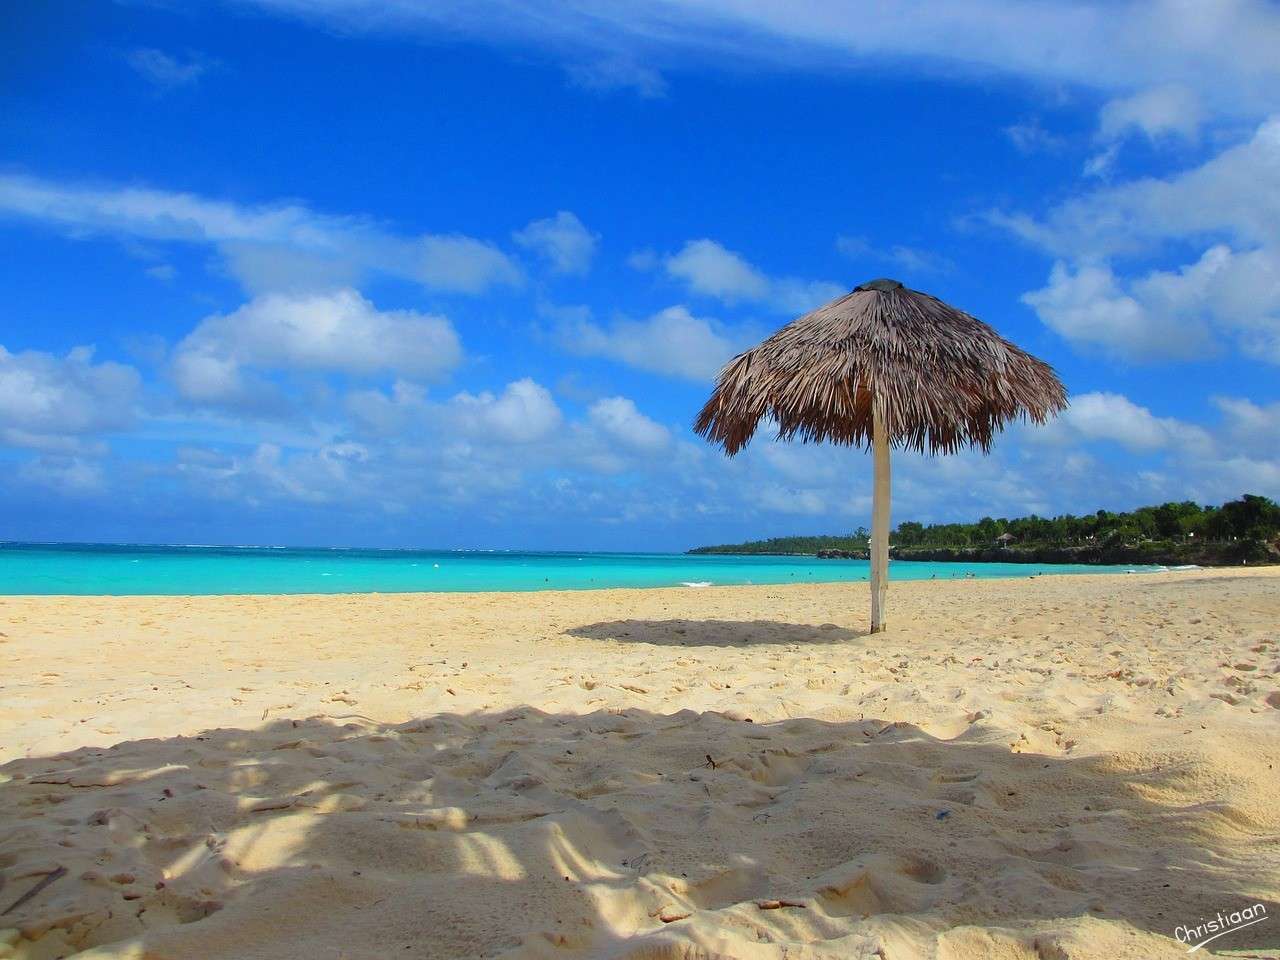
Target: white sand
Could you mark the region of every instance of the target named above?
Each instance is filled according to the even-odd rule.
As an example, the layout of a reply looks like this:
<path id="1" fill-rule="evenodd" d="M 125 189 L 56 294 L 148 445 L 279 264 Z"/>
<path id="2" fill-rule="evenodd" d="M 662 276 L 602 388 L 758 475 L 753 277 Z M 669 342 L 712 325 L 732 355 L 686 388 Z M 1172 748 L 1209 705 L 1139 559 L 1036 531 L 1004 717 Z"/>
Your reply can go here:
<path id="1" fill-rule="evenodd" d="M 199 598 L 0 598 L 0 762 L 0 911 L 60 866 L 66 871 L 0 921 L 0 957 L 164 958 L 370 960 L 504 955 L 543 958 L 934 958 L 938 960 L 1186 957 L 1174 928 L 1261 901 L 1271 916 L 1210 946 L 1233 950 L 1280 943 L 1280 570 L 893 584 L 889 634 L 864 637 L 865 584 L 529 594 Z"/>

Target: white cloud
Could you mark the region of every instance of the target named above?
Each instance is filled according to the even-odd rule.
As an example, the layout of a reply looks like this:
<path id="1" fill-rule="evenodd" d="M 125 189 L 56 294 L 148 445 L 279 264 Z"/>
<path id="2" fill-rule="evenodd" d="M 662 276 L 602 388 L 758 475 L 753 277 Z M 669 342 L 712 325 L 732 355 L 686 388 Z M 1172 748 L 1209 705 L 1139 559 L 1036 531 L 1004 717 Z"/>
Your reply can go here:
<path id="1" fill-rule="evenodd" d="M 1177 85 L 1163 85 L 1141 90 L 1133 94 L 1110 99 L 1100 110 L 1097 137 L 1105 146 L 1085 162 L 1083 174 L 1105 180 L 1110 178 L 1121 148 L 1121 141 L 1132 133 L 1143 134 L 1149 142 L 1158 143 L 1171 139 L 1193 142 L 1198 139 L 1201 127 L 1208 120 L 1199 98 L 1191 89 Z"/>
<path id="2" fill-rule="evenodd" d="M 1202 105 L 1194 91 L 1173 84 L 1146 89 L 1129 96 L 1112 99 L 1103 106 L 1099 119 L 1099 136 L 1107 140 L 1114 140 L 1136 130 L 1153 140 L 1168 136 L 1176 136 L 1188 140 L 1195 140 L 1205 119 Z"/>
<path id="3" fill-rule="evenodd" d="M 588 410 L 589 421 L 608 436 L 628 448 L 647 454 L 657 453 L 668 448 L 671 442 L 670 431 L 640 412 L 633 401 L 624 397 L 616 396 L 596 401 Z"/>
<path id="4" fill-rule="evenodd" d="M 718 321 L 693 315 L 686 307 L 677 305 L 665 309 L 642 321 L 618 318 L 605 327 L 591 321 L 589 311 L 557 310 L 559 321 L 557 336 L 564 348 L 581 355 L 605 357 L 619 361 L 635 368 L 701 382 L 713 379 L 723 364 L 744 346 L 743 336 L 734 336 Z"/>
<path id="5" fill-rule="evenodd" d="M 1208 249 L 1199 260 L 1174 271 L 1154 270 L 1121 283 L 1109 266 L 1085 265 L 1073 271 L 1061 262 L 1055 264 L 1046 287 L 1023 296 L 1046 324 L 1076 345 L 1097 345 L 1116 357 L 1133 360 L 1194 359 L 1213 351 L 1223 339 L 1250 356 L 1280 365 L 1280 249 L 1259 249 L 1238 253 L 1221 244 Z"/>
<path id="6" fill-rule="evenodd" d="M 1089 392 L 1071 398 L 1070 407 L 1052 424 L 1039 431 L 1052 436 L 1066 433 L 1079 440 L 1116 442 L 1131 451 L 1141 453 L 1172 449 L 1180 453 L 1205 455 L 1213 451 L 1214 443 L 1210 434 L 1201 427 L 1170 417 L 1156 417 L 1148 408 L 1138 405 L 1123 395 L 1106 392 Z"/>
<path id="7" fill-rule="evenodd" d="M 441 290 L 474 294 L 482 293 L 494 285 L 518 286 L 522 280 L 522 273 L 506 254 L 492 244 L 462 235 L 424 236 L 418 242 L 419 249 L 415 253 L 416 264 L 411 273 L 412 277 L 427 286 Z"/>
<path id="8" fill-rule="evenodd" d="M 992 218 L 1026 240 L 1063 259 L 1053 267 L 1047 286 L 1023 297 L 1048 325 L 1076 344 L 1100 346 L 1117 357 L 1141 360 L 1197 357 L 1205 349 L 1228 344 L 1257 359 L 1280 364 L 1280 251 L 1275 224 L 1280 222 L 1280 114 L 1261 125 L 1249 140 L 1228 148 L 1201 165 L 1163 179 L 1146 178 L 1095 190 L 1059 205 L 1042 218 L 996 214 Z M 1155 256 L 1190 246 L 1201 251 L 1197 258 L 1173 268 L 1123 269 L 1115 265 L 1131 258 Z"/>
<path id="9" fill-rule="evenodd" d="M 210 66 L 210 61 L 201 55 L 190 55 L 186 58 L 175 56 L 153 48 L 137 48 L 126 54 L 126 60 L 133 69 L 159 88 L 171 89 L 194 84 L 206 73 Z"/>
<path id="10" fill-rule="evenodd" d="M 1116 357 L 1143 360 L 1170 359 L 1190 359 L 1201 355 L 1208 342 L 1208 334 L 1202 324 L 1175 326 L 1169 317 L 1151 313 L 1148 307 L 1123 290 L 1109 267 L 1084 265 L 1073 271 L 1063 262 L 1054 264 L 1047 287 L 1024 294 L 1022 299 L 1035 310 L 1044 323 L 1077 346 L 1095 346 Z"/>
<path id="11" fill-rule="evenodd" d="M 207 317 L 175 348 L 171 370 L 177 388 L 187 399 L 198 402 L 238 405 L 253 404 L 262 391 L 245 371 L 341 372 L 361 376 L 389 373 L 436 379 L 455 368 L 463 355 L 456 332 L 446 317 L 405 310 L 380 311 L 353 289 L 326 294 L 297 295 L 271 294 L 255 299 L 229 314 Z"/>
<path id="12" fill-rule="evenodd" d="M 495 436 L 505 441 L 527 443 L 543 439 L 555 431 L 562 423 L 562 414 L 549 391 L 531 379 L 527 378 L 508 384 L 502 393 L 497 395 L 487 392 L 476 395 L 464 392 L 457 395 L 449 402 L 450 409 L 469 431 L 482 437 Z"/>
<path id="13" fill-rule="evenodd" d="M 383 458 L 415 466 L 419 496 L 423 486 L 446 489 L 449 501 L 471 502 L 489 492 L 511 492 L 518 502 L 528 503 L 541 480 L 566 474 L 612 476 L 629 471 L 644 472 L 663 484 L 687 473 L 688 464 L 701 460 L 702 450 L 677 441 L 668 428 L 643 413 L 629 397 L 611 396 L 594 401 L 580 418 L 567 418 L 546 388 L 528 378 L 510 383 L 500 392 L 459 393 L 443 401 L 431 401 L 420 388 L 400 383 L 388 394 L 382 391 L 358 391 L 348 396 L 346 406 L 353 419 L 353 435 L 375 448 L 389 451 Z M 548 509 L 565 509 L 565 503 L 548 503 Z M 547 492 L 554 502 L 560 494 Z M 585 500 L 573 507 L 587 508 Z"/>
<path id="14" fill-rule="evenodd" d="M 0 175 L 0 212 L 64 228 L 75 235 L 102 234 L 126 238 L 214 246 L 234 277 L 250 292 L 317 290 L 355 284 L 365 275 L 382 274 L 410 280 L 433 289 L 463 293 L 482 293 L 496 286 L 517 286 L 524 280 L 521 270 L 505 253 L 489 242 L 454 234 L 401 235 L 367 218 L 317 213 L 300 204 L 242 205 L 188 194 L 129 187 L 96 188 L 14 175 Z"/>
<path id="15" fill-rule="evenodd" d="M 810 516 L 831 516 L 834 524 L 834 514 L 845 512 L 837 501 L 829 500 L 824 491 L 804 488 L 790 487 L 776 483 L 766 483 L 753 493 L 752 498 L 756 507 L 769 512 Z"/>
<path id="16" fill-rule="evenodd" d="M 1109 257 L 1153 253 L 1177 241 L 1194 241 L 1207 235 L 1219 235 L 1237 245 L 1249 246 L 1273 244 L 1280 215 L 1280 114 L 1262 123 L 1248 140 L 1226 149 L 1199 166 L 1165 178 L 1143 178 L 1089 192 L 1055 207 L 1041 220 L 1025 215 L 992 214 L 993 221 L 1026 240 L 1059 257 L 1099 260 Z"/>
<path id="17" fill-rule="evenodd" d="M 798 484 L 810 487 L 821 486 L 827 487 L 836 485 L 844 479 L 840 458 L 833 456 L 830 446 L 780 441 L 771 438 L 776 436 L 777 430 L 775 421 L 760 429 L 752 446 L 752 456 L 759 458 L 770 473 L 791 484 Z"/>
<path id="18" fill-rule="evenodd" d="M 556 273 L 583 275 L 588 272 L 599 244 L 599 235 L 589 231 L 576 215 L 567 211 L 560 211 L 553 217 L 533 221 L 512 235 L 517 244 L 531 250 L 547 261 Z"/>
<path id="19" fill-rule="evenodd" d="M 381 465 L 372 463 L 368 449 L 356 443 L 322 444 L 313 449 L 290 451 L 275 443 L 261 441 L 245 454 L 228 454 L 201 448 L 181 448 L 174 469 L 206 497 L 240 502 L 255 508 L 279 499 L 313 505 L 334 504 L 359 498 L 378 503 L 377 484 L 371 480 Z"/>
<path id="20" fill-rule="evenodd" d="M 1185 474 L 1179 478 L 1179 497 L 1185 494 L 1202 503 L 1220 503 L 1227 499 L 1235 499 L 1245 493 L 1254 493 L 1280 499 L 1280 459 L 1267 459 L 1259 451 L 1259 455 L 1237 455 L 1202 463 L 1188 464 Z"/>
<path id="21" fill-rule="evenodd" d="M 663 259 L 665 268 L 670 276 L 684 281 L 693 292 L 732 302 L 736 300 L 762 300 L 768 295 L 770 284 L 764 275 L 739 255 L 708 239 L 689 240 L 680 251 Z"/>
<path id="22" fill-rule="evenodd" d="M 347 412 L 356 422 L 360 430 L 384 436 L 393 436 L 403 430 L 414 418 L 422 416 L 427 408 L 426 390 L 421 386 L 409 381 L 397 379 L 392 386 L 389 394 L 377 389 L 352 390 L 344 397 L 344 405 Z"/>
<path id="23" fill-rule="evenodd" d="M 564 474 L 612 476 L 631 470 L 644 472 L 666 484 L 702 452 L 698 448 L 693 455 L 666 428 L 641 412 L 632 400 L 618 395 L 596 400 L 579 419 L 567 419 L 547 389 L 529 378 L 508 383 L 501 391 L 462 392 L 442 401 L 432 401 L 418 385 L 398 382 L 389 393 L 381 390 L 352 391 L 344 404 L 352 419 L 349 432 L 371 456 L 353 471 L 352 481 L 368 476 L 357 488 L 375 490 L 381 498 L 410 503 L 429 495 L 453 503 L 490 502 L 490 506 L 563 511 L 622 508 L 597 490 L 565 502 L 563 490 L 576 486 Z"/>
<path id="24" fill-rule="evenodd" d="M 1213 397 L 1213 403 L 1224 416 L 1223 432 L 1238 450 L 1247 451 L 1280 452 L 1280 401 L 1263 406 L 1243 397 L 1223 397 Z"/>
<path id="25" fill-rule="evenodd" d="M 84 438 L 129 428 L 134 421 L 140 394 L 140 378 L 135 368 L 112 362 L 93 363 L 93 348 L 79 346 L 64 357 L 33 351 L 12 354 L 0 346 L 0 444 L 50 450 L 72 450 L 82 448 Z"/>
<path id="26" fill-rule="evenodd" d="M 431 400 L 424 388 L 404 379 L 388 390 L 357 390 L 346 396 L 349 418 L 314 430 L 268 431 L 246 423 L 220 449 L 185 446 L 169 469 L 188 480 L 191 497 L 224 500 L 226 509 L 262 509 L 278 503 L 324 509 L 327 518 L 401 514 L 428 501 L 445 512 L 465 508 L 467 536 L 498 532 L 490 545 L 514 545 L 507 522 L 513 516 L 590 519 L 595 524 L 627 524 L 627 537 L 662 528 L 689 547 L 703 539 L 731 539 L 699 532 L 706 518 L 736 524 L 742 535 L 845 531 L 868 522 L 872 465 L 864 451 L 830 446 L 770 443 L 765 435 L 732 462 L 660 424 L 624 396 L 595 401 L 577 418 L 561 413 L 545 387 L 520 379 L 498 389 Z M 1048 428 L 1020 427 L 1001 438 L 990 458 L 969 450 L 951 458 L 895 454 L 895 519 L 939 520 L 1126 507 L 1173 498 L 1216 502 L 1247 490 L 1280 495 L 1280 462 L 1273 454 L 1280 418 L 1275 408 L 1236 396 L 1218 401 L 1222 422 L 1209 430 L 1183 419 L 1163 416 L 1121 395 L 1096 393 L 1076 396 L 1072 410 Z M 48 453 L 13 472 L 17 481 L 65 496 L 86 496 L 120 485 L 119 465 Z M 151 497 L 164 467 L 149 462 L 146 473 L 128 474 L 137 501 Z M 1129 453 L 1120 459 L 1103 452 L 1113 444 Z"/>
<path id="27" fill-rule="evenodd" d="M 256 0 L 264 8 L 358 31 L 392 31 L 427 37 L 462 36 L 543 51 L 572 63 L 608 62 L 651 70 L 689 63 L 749 64 L 820 72 L 857 68 L 910 69 L 985 77 L 994 72 L 1034 81 L 1046 87 L 1067 83 L 1105 92 L 1130 93 L 1164 83 L 1191 88 L 1215 111 L 1238 115 L 1262 109 L 1280 99 L 1280 67 L 1273 52 L 1280 47 L 1280 12 L 1266 0 L 1188 3 L 1181 0 L 1125 0 L 1100 6 L 1053 0 L 1030 5 L 1012 0 L 968 0 L 944 4 L 899 0 L 853 6 L 843 0 L 811 0 L 797 5 L 752 0 L 671 0 L 665 3 L 620 1 L 554 3 L 548 0 L 517 4 L 501 1 L 422 3 L 411 0 Z"/>
<path id="28" fill-rule="evenodd" d="M 789 277 L 770 277 L 737 253 L 708 238 L 687 241 L 681 250 L 662 259 L 662 265 L 668 276 L 682 282 L 692 293 L 716 298 L 729 304 L 747 301 L 763 303 L 782 313 L 805 313 L 847 292 L 840 284 Z"/>
<path id="29" fill-rule="evenodd" d="M 435 445 L 459 441 L 504 450 L 512 444 L 531 444 L 555 436 L 564 418 L 550 391 L 529 377 L 507 383 L 502 391 L 460 392 L 443 402 L 432 401 L 418 384 L 397 380 L 389 394 L 379 390 L 354 390 L 345 398 L 345 408 L 357 422 L 358 430 L 394 439 L 411 427 L 415 435 L 430 438 Z"/>

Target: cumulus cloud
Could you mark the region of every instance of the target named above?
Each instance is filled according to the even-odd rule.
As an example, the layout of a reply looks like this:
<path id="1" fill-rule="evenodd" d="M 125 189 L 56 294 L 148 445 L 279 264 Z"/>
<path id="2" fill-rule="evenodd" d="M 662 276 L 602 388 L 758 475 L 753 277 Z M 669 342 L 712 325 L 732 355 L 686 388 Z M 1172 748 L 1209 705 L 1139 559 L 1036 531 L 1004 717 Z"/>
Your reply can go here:
<path id="1" fill-rule="evenodd" d="M 1207 344 L 1208 334 L 1203 324 L 1177 326 L 1170 317 L 1152 313 L 1146 305 L 1124 290 L 1109 266 L 1085 265 L 1073 270 L 1064 262 L 1054 264 L 1047 287 L 1024 294 L 1022 300 L 1036 311 L 1042 321 L 1066 339 L 1079 346 L 1095 346 L 1118 358 L 1149 360 L 1166 359 L 1189 359 L 1200 355 Z"/>
<path id="2" fill-rule="evenodd" d="M 1238 253 L 1221 244 L 1208 249 L 1196 262 L 1172 271 L 1154 270 L 1123 281 L 1107 265 L 1084 265 L 1073 270 L 1061 261 L 1053 266 L 1047 286 L 1022 297 L 1049 327 L 1079 346 L 1094 345 L 1119 358 L 1141 361 L 1200 358 L 1224 340 L 1249 355 L 1271 363 L 1280 363 L 1280 250 L 1259 249 Z"/>
<path id="3" fill-rule="evenodd" d="M 348 393 L 343 406 L 350 417 L 343 444 L 327 443 L 325 450 L 350 445 L 361 455 L 344 459 L 344 498 L 369 495 L 382 503 L 408 505 L 429 496 L 453 504 L 484 504 L 500 510 L 589 510 L 622 507 L 608 501 L 597 487 L 566 503 L 563 490 L 576 486 L 583 476 L 610 477 L 631 470 L 669 479 L 680 474 L 692 455 L 666 428 L 642 412 L 631 399 L 616 395 L 595 401 L 577 418 L 568 417 L 545 387 L 527 377 L 493 391 L 463 392 L 433 400 L 421 386 L 400 380 L 389 390 L 367 389 Z M 320 482 L 331 474 L 298 453 L 273 451 L 266 464 L 242 461 L 235 467 L 239 477 L 255 477 L 261 494 L 297 499 L 325 485 Z M 225 458 L 202 454 L 199 463 L 187 467 L 192 476 L 211 477 L 226 467 Z M 297 496 L 282 482 L 265 483 L 279 463 L 281 475 L 299 481 Z"/>
<path id="4" fill-rule="evenodd" d="M 664 309 L 644 320 L 616 319 L 608 325 L 596 324 L 585 309 L 562 309 L 553 311 L 558 320 L 556 335 L 563 347 L 579 355 L 606 357 L 639 369 L 701 382 L 712 379 L 723 364 L 742 348 L 745 339 L 740 333 L 736 335 L 716 320 L 695 316 L 686 307 L 677 305 Z"/>
<path id="5" fill-rule="evenodd" d="M 1213 398 L 1213 403 L 1223 416 L 1223 432 L 1236 449 L 1243 451 L 1268 451 L 1280 453 L 1280 402 L 1268 404 L 1259 404 L 1247 398 L 1221 396 Z"/>
<path id="6" fill-rule="evenodd" d="M 993 220 L 1058 258 L 1046 286 L 1023 296 L 1046 324 L 1077 345 L 1100 347 L 1116 357 L 1137 360 L 1180 359 L 1198 356 L 1207 348 L 1231 346 L 1266 362 L 1280 362 L 1280 250 L 1274 225 L 1280 221 L 1280 115 L 1263 123 L 1248 140 L 1226 149 L 1199 166 L 1164 178 L 1145 178 L 1092 191 L 1053 208 L 1043 217 L 994 215 Z M 1200 255 L 1175 267 L 1124 266 L 1193 245 Z"/>
<path id="7" fill-rule="evenodd" d="M 359 431 L 385 436 L 393 436 L 404 430 L 413 419 L 422 416 L 427 407 L 427 397 L 425 388 L 418 384 L 398 378 L 392 385 L 389 392 L 378 389 L 359 389 L 348 392 L 342 401 L 346 411 L 354 420 Z"/>
<path id="8" fill-rule="evenodd" d="M 550 390 L 528 377 L 508 383 L 501 391 L 458 392 L 446 401 L 432 401 L 420 385 L 398 380 L 387 393 L 381 390 L 356 390 L 347 395 L 344 406 L 362 431 L 394 439 L 412 426 L 416 435 L 430 437 L 439 444 L 458 441 L 506 448 L 512 444 L 530 445 L 555 435 L 565 419 Z"/>
<path id="9" fill-rule="evenodd" d="M 742 257 L 708 238 L 688 241 L 680 251 L 664 259 L 665 270 L 671 277 L 684 281 L 692 292 L 727 300 L 759 300 L 768 296 L 770 285 L 768 279 Z"/>
<path id="10" fill-rule="evenodd" d="M 315 506 L 338 503 L 356 497 L 367 497 L 371 503 L 379 501 L 376 485 L 370 483 L 371 456 L 366 447 L 350 442 L 323 444 L 311 449 L 288 450 L 276 443 L 260 442 L 244 453 L 229 453 L 197 447 L 183 447 L 177 453 L 175 471 L 205 497 L 242 503 L 254 509 L 279 499 Z"/>
<path id="11" fill-rule="evenodd" d="M 414 264 L 409 274 L 426 286 L 441 290 L 474 294 L 482 293 L 494 285 L 517 286 L 522 282 L 522 273 L 506 254 L 490 243 L 460 235 L 424 236 L 417 243 L 418 249 L 413 256 Z"/>
<path id="12" fill-rule="evenodd" d="M 133 425 L 140 396 L 141 378 L 133 367 L 112 362 L 94 363 L 91 347 L 78 347 L 63 357 L 35 351 L 11 353 L 0 346 L 0 444 L 56 451 L 78 450 L 94 436 L 126 429 Z"/>
<path id="13" fill-rule="evenodd" d="M 1079 439 L 1090 441 L 1109 441 L 1118 443 L 1133 452 L 1147 452 L 1172 448 L 1191 453 L 1209 453 L 1214 447 L 1212 438 L 1203 428 L 1174 418 L 1155 416 L 1148 408 L 1138 405 L 1123 395 L 1107 392 L 1090 392 L 1073 397 L 1069 408 L 1056 422 L 1056 426 L 1069 432 Z"/>
<path id="14" fill-rule="evenodd" d="M 615 396 L 603 399 L 591 405 L 587 412 L 589 421 L 608 436 L 628 448 L 647 454 L 657 453 L 666 449 L 671 443 L 671 433 L 664 427 L 640 412 L 633 401 L 624 397 Z"/>
<path id="15" fill-rule="evenodd" d="M 762 303 L 781 313 L 801 313 L 806 312 L 848 291 L 836 283 L 807 280 L 788 276 L 770 277 L 739 254 L 710 239 L 703 238 L 689 241 L 677 252 L 662 258 L 661 265 L 668 276 L 684 284 L 691 293 L 715 298 L 729 304 L 748 302 Z"/>
<path id="16" fill-rule="evenodd" d="M 590 231 L 574 213 L 561 210 L 552 217 L 533 221 L 512 235 L 518 245 L 530 250 L 549 263 L 555 273 L 583 275 L 588 272 L 599 244 L 599 235 Z"/>
<path id="17" fill-rule="evenodd" d="M 629 546 L 639 531 L 662 529 L 685 545 L 730 537 L 708 536 L 707 521 L 768 532 L 840 532 L 868 522 L 872 468 L 865 451 L 821 445 L 782 444 L 760 437 L 743 455 L 729 461 L 656 421 L 627 397 L 609 396 L 592 402 L 578 415 L 560 410 L 546 388 L 526 378 L 489 391 L 463 392 L 433 400 L 422 386 L 402 379 L 390 388 L 355 390 L 346 396 L 347 418 L 266 438 L 250 427 L 223 448 L 189 445 L 180 449 L 171 470 L 189 481 L 189 495 L 201 502 L 218 499 L 231 511 L 293 505 L 309 511 L 323 508 L 325 517 L 399 515 L 425 501 L 465 509 L 469 544 L 489 530 L 493 545 L 511 545 L 509 517 L 588 518 L 599 524 L 626 524 Z M 1273 453 L 1280 417 L 1274 407 L 1238 396 L 1217 401 L 1220 423 L 1212 429 L 1155 411 L 1118 394 L 1090 393 L 1075 397 L 1071 411 L 1049 428 L 1019 427 L 1000 439 L 989 458 L 971 451 L 948 457 L 895 456 L 895 519 L 937 520 L 1124 507 L 1169 498 L 1190 497 L 1210 502 L 1252 491 L 1280 495 L 1280 462 Z M 12 474 L 16 482 L 61 496 L 88 496 L 114 483 L 104 465 L 76 454 L 45 453 Z M 167 478 L 162 464 L 149 464 L 144 486 Z M 1118 458 L 1105 452 L 1116 445 L 1126 453 Z"/>
<path id="18" fill-rule="evenodd" d="M 204 245 L 216 248 L 230 273 L 250 292 L 315 290 L 355 284 L 365 276 L 379 274 L 410 280 L 435 290 L 478 295 L 495 287 L 521 285 L 524 276 L 515 261 L 490 242 L 455 234 L 403 235 L 368 218 L 317 213 L 300 204 L 244 205 L 183 193 L 128 187 L 92 187 L 15 175 L 0 175 L 0 212 L 70 230 L 76 236 L 100 234 L 128 239 Z"/>
<path id="19" fill-rule="evenodd" d="M 466 392 L 457 394 L 449 403 L 450 411 L 469 433 L 481 436 L 494 436 L 506 441 L 518 443 L 530 443 L 547 437 L 560 426 L 563 416 L 550 391 L 528 377 L 508 384 L 500 395 L 485 392 L 475 395 Z"/>
<path id="20" fill-rule="evenodd" d="M 536 503 L 550 512 L 581 511 L 607 522 L 690 523 L 717 516 L 747 517 L 778 532 L 847 530 L 868 521 L 872 467 L 865 451 L 830 446 L 777 443 L 763 436 L 732 462 L 684 439 L 641 411 L 631 399 L 615 396 L 593 401 L 579 419 L 516 415 L 502 429 L 489 417 L 505 396 L 525 390 L 529 398 L 540 396 L 536 384 L 514 384 L 491 394 L 463 394 L 434 403 L 419 389 L 403 383 L 388 393 L 367 391 L 384 408 L 404 408 L 387 439 L 360 440 L 387 452 L 360 466 L 386 497 L 392 489 L 428 490 L 450 502 L 476 502 L 482 490 L 513 510 Z M 1248 490 L 1275 491 L 1276 460 L 1243 444 L 1266 437 L 1274 411 L 1237 397 L 1220 403 L 1224 427 L 1217 429 L 1158 413 L 1117 393 L 1087 393 L 1074 398 L 1072 409 L 1048 428 L 1022 427 L 1001 438 L 989 458 L 972 451 L 937 459 L 902 453 L 895 458 L 895 516 L 931 520 L 1128 506 L 1173 497 L 1220 499 Z M 391 463 L 413 464 L 413 473 L 398 475 Z M 1106 453 L 1110 446 L 1124 450 L 1122 460 Z M 547 429 L 528 429 L 528 422 L 547 422 Z"/>
<path id="21" fill-rule="evenodd" d="M 455 330 L 446 317 L 406 310 L 381 311 L 354 290 L 347 289 L 328 294 L 293 295 L 271 294 L 257 298 L 229 314 L 209 316 L 176 346 L 170 369 L 180 393 L 190 401 L 240 406 L 260 403 L 264 387 L 252 377 L 254 371 L 286 370 L 318 373 L 337 372 L 360 376 L 389 373 L 432 379 L 445 375 L 459 364 L 463 352 Z"/>

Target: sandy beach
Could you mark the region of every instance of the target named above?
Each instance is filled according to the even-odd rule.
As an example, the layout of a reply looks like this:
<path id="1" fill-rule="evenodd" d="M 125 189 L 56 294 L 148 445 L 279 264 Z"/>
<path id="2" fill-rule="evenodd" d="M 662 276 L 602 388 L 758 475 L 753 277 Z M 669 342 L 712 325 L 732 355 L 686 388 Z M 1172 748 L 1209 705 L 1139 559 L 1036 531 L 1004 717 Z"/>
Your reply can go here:
<path id="1" fill-rule="evenodd" d="M 0 957 L 377 959 L 393 957 L 824 958 L 1140 958 L 1187 955 L 1174 930 L 1260 902 L 1270 916 L 1205 948 L 1255 951 L 1280 944 L 1280 571 L 1255 570 L 893 584 L 889 632 L 865 635 L 865 584 L 494 594 L 156 598 L 0 598 L 0 903 Z"/>

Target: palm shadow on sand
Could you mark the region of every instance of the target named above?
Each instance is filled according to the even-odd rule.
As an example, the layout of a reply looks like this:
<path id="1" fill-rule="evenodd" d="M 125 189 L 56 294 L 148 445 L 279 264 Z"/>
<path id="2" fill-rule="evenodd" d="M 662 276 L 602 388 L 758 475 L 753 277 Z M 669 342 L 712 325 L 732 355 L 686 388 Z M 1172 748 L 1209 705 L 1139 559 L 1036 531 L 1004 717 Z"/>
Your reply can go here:
<path id="1" fill-rule="evenodd" d="M 837 643 L 869 635 L 863 630 L 855 630 L 830 623 L 811 625 L 762 620 L 740 621 L 709 619 L 671 619 L 667 620 L 627 619 L 594 623 L 566 629 L 565 634 L 589 639 L 688 647 L 709 646 L 742 647 L 774 645 Z"/>
<path id="2" fill-rule="evenodd" d="M 1190 796 L 1172 802 L 1185 769 L 1119 765 L 1114 759 L 1017 754 L 979 727 L 944 742 L 907 723 L 828 723 L 808 718 L 757 725 L 690 711 L 664 715 L 635 710 L 575 715 L 516 709 L 497 713 L 435 714 L 401 725 L 302 719 L 14 761 L 0 769 L 0 910 L 60 866 L 67 871 L 5 918 L 41 958 L 114 943 L 122 955 L 157 960 L 303 957 L 372 960 L 477 956 L 663 958 L 893 957 L 913 942 L 924 954 L 957 958 L 1078 956 L 1067 917 L 1112 921 L 1102 932 L 1130 944 L 1145 930 L 1169 937 L 1176 925 L 1263 900 L 1274 884 L 1238 837 L 1262 832 L 1243 811 Z M 1276 933 L 1263 923 L 1228 940 L 1233 948 L 1262 944 Z"/>

